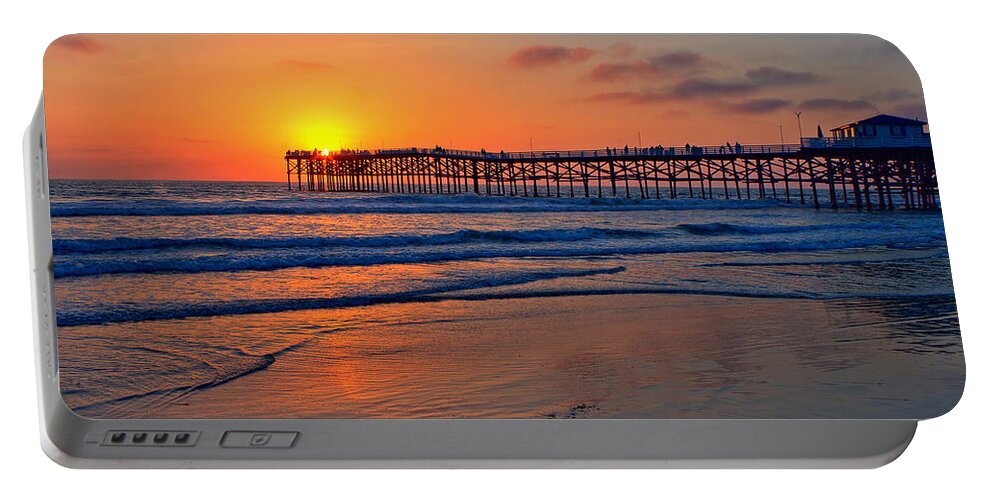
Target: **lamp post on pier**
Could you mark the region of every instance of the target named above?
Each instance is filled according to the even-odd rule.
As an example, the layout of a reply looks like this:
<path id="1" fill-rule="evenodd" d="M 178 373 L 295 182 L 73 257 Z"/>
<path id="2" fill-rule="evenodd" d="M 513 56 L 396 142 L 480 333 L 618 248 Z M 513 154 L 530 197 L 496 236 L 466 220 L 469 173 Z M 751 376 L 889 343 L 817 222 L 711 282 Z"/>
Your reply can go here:
<path id="1" fill-rule="evenodd" d="M 802 146 L 802 127 L 801 118 L 802 112 L 798 111 L 796 112 L 795 112 L 797 119 L 798 127 L 799 141 Z"/>

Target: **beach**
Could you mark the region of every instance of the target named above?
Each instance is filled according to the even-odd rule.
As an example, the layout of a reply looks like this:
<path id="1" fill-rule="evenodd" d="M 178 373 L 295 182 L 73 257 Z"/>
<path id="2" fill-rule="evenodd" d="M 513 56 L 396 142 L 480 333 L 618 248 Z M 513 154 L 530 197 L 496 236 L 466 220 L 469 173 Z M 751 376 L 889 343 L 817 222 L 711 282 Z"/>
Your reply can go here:
<path id="1" fill-rule="evenodd" d="M 958 326 L 940 212 L 819 210 L 774 200 L 525 199 L 506 197 L 298 193 L 278 184 L 52 180 L 52 205 L 61 382 L 66 405 L 84 416 L 183 418 L 457 418 L 929 418 L 951 409 L 964 381 Z"/>

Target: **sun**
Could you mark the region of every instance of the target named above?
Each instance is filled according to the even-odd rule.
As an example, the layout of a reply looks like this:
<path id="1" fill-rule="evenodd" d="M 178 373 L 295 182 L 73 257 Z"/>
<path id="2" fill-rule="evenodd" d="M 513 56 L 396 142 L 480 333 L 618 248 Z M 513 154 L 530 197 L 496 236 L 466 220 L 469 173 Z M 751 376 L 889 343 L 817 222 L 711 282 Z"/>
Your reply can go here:
<path id="1" fill-rule="evenodd" d="M 293 149 L 318 150 L 326 155 L 335 150 L 356 147 L 357 142 L 353 136 L 352 129 L 339 118 L 322 113 L 315 113 L 295 121 L 288 136 L 291 143 L 289 147 Z"/>

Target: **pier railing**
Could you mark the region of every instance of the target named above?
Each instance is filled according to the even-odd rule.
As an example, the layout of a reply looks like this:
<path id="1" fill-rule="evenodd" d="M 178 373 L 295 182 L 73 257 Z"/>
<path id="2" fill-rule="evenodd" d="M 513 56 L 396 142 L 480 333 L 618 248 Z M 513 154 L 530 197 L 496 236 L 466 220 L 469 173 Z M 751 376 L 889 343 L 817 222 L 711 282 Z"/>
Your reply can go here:
<path id="1" fill-rule="evenodd" d="M 850 149 L 861 148 L 871 149 L 872 148 L 931 148 L 931 141 L 930 136 L 923 136 L 891 137 L 867 137 L 845 138 L 802 138 L 802 147 L 810 149 L 831 148 L 846 148 Z"/>
<path id="2" fill-rule="evenodd" d="M 560 158 L 571 159 L 598 159 L 614 157 L 654 156 L 663 157 L 680 157 L 703 156 L 769 154 L 798 152 L 802 147 L 797 144 L 764 145 L 668 146 L 607 148 L 597 149 L 519 151 L 506 152 L 502 151 L 472 150 L 441 148 L 397 148 L 370 150 L 346 150 L 332 151 L 324 155 L 322 150 L 291 150 L 286 152 L 286 158 L 313 158 L 322 156 L 341 157 L 358 157 L 412 155 L 439 156 L 483 160 L 503 159 L 508 160 L 534 160 Z"/>

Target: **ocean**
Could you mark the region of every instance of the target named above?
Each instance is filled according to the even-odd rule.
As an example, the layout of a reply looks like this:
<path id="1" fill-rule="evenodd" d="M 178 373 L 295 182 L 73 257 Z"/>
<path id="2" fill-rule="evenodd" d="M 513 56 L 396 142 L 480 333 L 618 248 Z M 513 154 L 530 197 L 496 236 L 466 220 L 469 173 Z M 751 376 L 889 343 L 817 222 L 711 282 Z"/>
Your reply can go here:
<path id="1" fill-rule="evenodd" d="M 953 407 L 964 383 L 964 367 L 941 212 L 934 211 L 866 211 L 819 209 L 768 199 L 734 201 L 690 199 L 546 198 L 298 192 L 276 183 L 96 181 L 50 181 L 61 388 L 68 407 L 88 417 L 264 417 L 705 418 L 923 418 L 936 416 Z"/>

